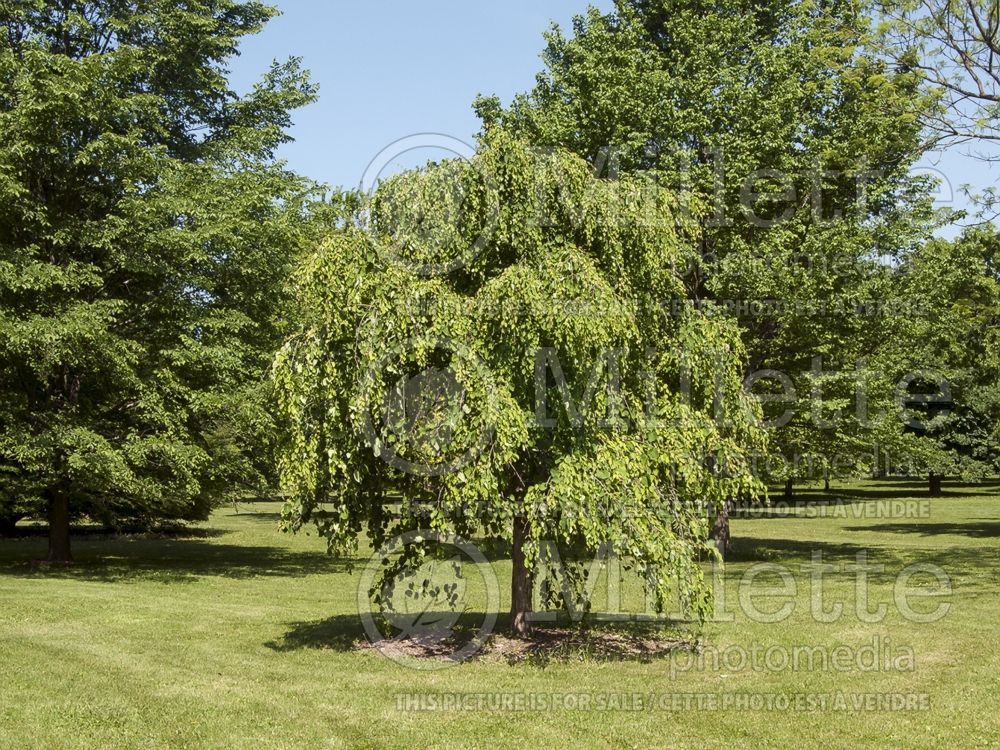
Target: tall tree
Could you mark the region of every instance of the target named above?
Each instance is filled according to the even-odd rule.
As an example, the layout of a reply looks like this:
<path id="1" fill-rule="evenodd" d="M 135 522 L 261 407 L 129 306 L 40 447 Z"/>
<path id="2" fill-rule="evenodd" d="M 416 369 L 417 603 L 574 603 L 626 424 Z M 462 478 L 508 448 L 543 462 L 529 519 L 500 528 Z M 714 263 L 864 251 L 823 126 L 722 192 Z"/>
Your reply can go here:
<path id="1" fill-rule="evenodd" d="M 734 326 L 702 311 L 635 304 L 647 290 L 662 300 L 683 299 L 684 287 L 676 270 L 692 252 L 688 222 L 669 193 L 630 177 L 614 183 L 594 179 L 586 162 L 565 152 L 537 153 L 496 129 L 470 162 L 446 162 L 397 176 L 380 186 L 368 210 L 367 233 L 352 224 L 334 233 L 304 265 L 297 285 L 304 326 L 281 350 L 274 370 L 285 426 L 281 467 L 290 498 L 283 520 L 293 530 L 313 520 L 337 552 L 355 548 L 363 531 L 376 547 L 397 534 L 423 528 L 469 536 L 483 531 L 513 544 L 511 612 L 514 633 L 529 633 L 533 578 L 547 540 L 596 552 L 604 544 L 643 573 L 656 602 L 666 607 L 676 577 L 682 603 L 702 614 L 709 600 L 698 559 L 711 553 L 707 513 L 731 498 L 761 491 L 750 472 L 750 453 L 761 446 L 757 405 L 741 390 L 742 346 Z M 418 559 L 429 539 L 411 544 L 411 559 Z"/>
<path id="2" fill-rule="evenodd" d="M 899 0 L 883 3 L 883 27 L 888 53 L 901 64 L 915 70 L 928 85 L 942 94 L 938 107 L 925 113 L 925 121 L 931 133 L 947 145 L 972 141 L 1000 142 L 1000 2 L 996 0 Z"/>
<path id="3" fill-rule="evenodd" d="M 882 38 L 887 55 L 899 65 L 916 72 L 927 90 L 936 95 L 937 105 L 924 111 L 922 118 L 930 144 L 940 149 L 962 147 L 969 154 L 988 163 L 1000 161 L 1000 11 L 1000 0 L 896 0 L 882 3 Z M 973 202 L 979 204 L 984 217 L 996 218 L 1000 209 L 1000 198 L 994 186 L 979 186 L 980 193 L 967 189 Z"/>
<path id="4" fill-rule="evenodd" d="M 906 349 L 899 354 L 910 374 L 900 385 L 900 401 L 907 407 L 909 434 L 920 439 L 910 442 L 914 467 L 928 473 L 931 494 L 940 494 L 942 477 L 953 474 L 967 480 L 1000 474 L 1000 232 L 991 226 L 968 229 L 955 240 L 933 239 L 908 256 L 900 269 L 900 292 L 912 302 L 913 315 L 904 321 Z"/>
<path id="5" fill-rule="evenodd" d="M 228 89 L 226 67 L 242 37 L 257 32 L 276 11 L 260 3 L 235 1 L 4 0 L 0 16 L 0 468 L 7 491 L 50 518 L 49 560 L 70 560 L 69 520 L 83 514 L 102 519 L 201 518 L 224 493 L 260 479 L 259 450 L 269 418 L 263 393 L 267 360 L 281 335 L 282 284 L 303 237 L 300 219 L 310 186 L 273 159 L 276 147 L 285 140 L 290 111 L 310 101 L 315 93 L 295 59 L 276 65 L 242 98 Z"/>
<path id="6" fill-rule="evenodd" d="M 922 145 L 919 114 L 934 103 L 913 72 L 887 64 L 876 47 L 869 3 L 786 0 L 719 2 L 715 0 L 618 0 L 611 14 L 592 9 L 574 21 L 571 36 L 553 27 L 543 57 L 545 66 L 534 89 L 503 108 L 496 98 L 481 98 L 476 105 L 485 124 L 499 122 L 538 143 L 568 148 L 588 160 L 599 175 L 613 179 L 617 173 L 640 173 L 712 207 L 700 217 L 701 258 L 687 273 L 688 294 L 695 303 L 713 299 L 739 321 L 759 392 L 792 395 L 793 422 L 774 431 L 774 478 L 792 479 L 806 475 L 807 455 L 855 452 L 865 433 L 844 402 L 855 394 L 849 377 L 882 342 L 885 259 L 918 243 L 934 220 L 926 196 L 928 186 L 909 174 Z M 836 380 L 815 373 L 817 359 L 821 373 L 845 373 Z M 839 410 L 848 416 L 830 419 Z"/>

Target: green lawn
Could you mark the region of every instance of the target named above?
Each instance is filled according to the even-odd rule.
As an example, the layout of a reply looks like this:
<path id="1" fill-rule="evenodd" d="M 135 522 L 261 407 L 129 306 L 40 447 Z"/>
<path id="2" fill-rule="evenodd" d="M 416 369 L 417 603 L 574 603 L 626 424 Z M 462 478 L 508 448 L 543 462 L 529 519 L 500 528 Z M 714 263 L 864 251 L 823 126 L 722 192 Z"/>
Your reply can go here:
<path id="1" fill-rule="evenodd" d="M 654 748 L 983 748 L 1000 746 L 1000 491 L 997 486 L 952 487 L 919 518 L 868 517 L 878 502 L 894 497 L 923 497 L 923 485 L 886 482 L 854 489 L 852 505 L 766 514 L 734 521 L 735 553 L 725 572 L 727 603 L 734 621 L 707 623 L 699 634 L 709 649 L 781 646 L 860 647 L 888 637 L 894 649 L 913 649 L 914 669 L 715 669 L 678 671 L 676 659 L 576 660 L 511 665 L 495 657 L 437 671 L 416 671 L 350 644 L 364 635 L 355 613 L 358 572 L 327 556 L 315 536 L 288 537 L 276 531 L 277 505 L 255 505 L 223 510 L 186 538 L 74 538 L 75 567 L 49 570 L 27 564 L 45 553 L 41 537 L 0 541 L 0 747 L 21 750 L 40 748 L 253 748 Z M 396 694 L 498 693 L 656 696 L 654 710 L 400 711 Z M 718 702 L 749 694 L 832 695 L 837 693 L 924 693 L 930 697 L 929 711 L 734 709 L 674 711 L 664 702 L 669 694 L 709 694 Z M 871 575 L 870 602 L 890 605 L 885 621 L 868 625 L 855 615 L 855 575 L 848 572 L 828 574 L 823 593 L 827 606 L 841 601 L 845 613 L 836 623 L 818 623 L 811 617 L 809 575 L 798 568 L 820 549 L 826 562 L 848 563 L 863 549 L 885 571 Z M 739 611 L 738 586 L 745 571 L 760 560 L 791 567 L 797 581 L 796 612 L 778 624 L 755 623 Z M 907 622 L 893 604 L 893 584 L 899 571 L 913 562 L 942 566 L 954 583 L 950 612 L 937 623 Z M 761 609 L 777 609 L 781 601 L 754 600 Z M 503 586 L 510 562 L 495 562 Z M 914 605 L 925 610 L 941 602 L 941 596 Z"/>

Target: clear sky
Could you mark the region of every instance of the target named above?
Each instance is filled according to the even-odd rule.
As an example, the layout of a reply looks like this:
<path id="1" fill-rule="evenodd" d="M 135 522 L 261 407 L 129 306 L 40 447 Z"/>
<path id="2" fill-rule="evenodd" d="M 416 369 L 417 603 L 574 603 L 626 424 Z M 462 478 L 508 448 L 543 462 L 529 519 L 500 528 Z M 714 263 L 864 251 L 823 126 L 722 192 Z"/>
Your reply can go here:
<path id="1" fill-rule="evenodd" d="M 371 0 L 350 3 L 339 0 L 271 0 L 284 12 L 259 35 L 244 42 L 242 57 L 233 65 L 233 84 L 237 90 L 246 90 L 274 60 L 299 55 L 321 88 L 319 102 L 295 114 L 294 142 L 283 148 L 282 155 L 294 170 L 331 185 L 359 186 L 380 170 L 391 171 L 466 150 L 479 126 L 470 106 L 477 93 L 498 94 L 505 103 L 516 93 L 530 89 L 541 66 L 542 35 L 553 20 L 567 27 L 574 15 L 584 10 L 588 0 L 508 0 L 502 2 Z M 945 180 L 943 200 L 965 183 L 980 186 L 997 181 L 1000 171 L 989 171 L 983 163 L 951 153 L 924 162 Z M 425 132 L 441 135 L 413 137 L 392 149 L 394 141 Z M 378 158 L 409 149 L 406 155 L 394 159 Z M 611 0 L 598 0 L 597 8 L 610 9 Z M 959 196 L 953 205 L 965 205 Z"/>
<path id="2" fill-rule="evenodd" d="M 295 170 L 332 185 L 358 186 L 370 163 L 388 144 L 417 133 L 438 133 L 469 145 L 479 126 L 470 104 L 478 93 L 498 94 L 506 103 L 515 93 L 529 89 L 542 66 L 539 56 L 544 44 L 542 35 L 554 19 L 564 26 L 586 7 L 587 0 L 508 0 L 502 2 L 370 0 L 350 3 L 339 0 L 271 0 L 284 12 L 259 35 L 244 42 L 242 57 L 232 66 L 235 89 L 245 90 L 274 59 L 300 55 L 320 86 L 320 102 L 295 114 L 294 142 L 281 152 Z M 446 155 L 439 150 L 461 146 L 438 136 L 414 161 L 419 163 Z M 610 8 L 611 2 L 596 2 L 597 7 Z"/>

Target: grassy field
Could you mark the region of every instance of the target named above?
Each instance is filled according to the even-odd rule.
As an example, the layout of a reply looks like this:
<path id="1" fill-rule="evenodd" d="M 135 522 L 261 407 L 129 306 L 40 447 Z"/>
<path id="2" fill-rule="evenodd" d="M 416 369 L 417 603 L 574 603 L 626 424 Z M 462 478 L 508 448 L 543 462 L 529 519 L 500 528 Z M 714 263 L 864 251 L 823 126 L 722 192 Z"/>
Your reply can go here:
<path id="1" fill-rule="evenodd" d="M 923 485 L 885 482 L 833 493 L 848 502 L 825 506 L 822 493 L 807 493 L 816 504 L 741 518 L 733 523 L 736 551 L 724 574 L 731 622 L 709 622 L 697 633 L 708 650 L 812 647 L 857 649 L 888 637 L 894 654 L 912 649 L 913 664 L 887 668 L 807 669 L 714 665 L 689 670 L 690 656 L 615 660 L 590 659 L 513 664 L 486 658 L 438 671 L 417 671 L 351 644 L 364 636 L 356 614 L 358 570 L 325 555 L 316 536 L 287 537 L 276 530 L 278 506 L 263 504 L 219 511 L 210 521 L 183 538 L 75 538 L 75 567 L 48 570 L 28 563 L 44 554 L 44 538 L 0 541 L 0 747 L 14 750 L 156 748 L 608 748 L 996 748 L 1000 737 L 1000 487 L 946 487 L 945 497 L 899 510 L 885 500 L 924 497 Z M 481 693 L 647 695 L 643 710 L 586 710 L 570 707 L 517 713 L 501 710 L 400 711 L 398 694 Z M 820 550 L 826 563 L 853 563 L 861 550 L 884 570 L 872 573 L 868 603 L 889 605 L 884 621 L 866 624 L 855 612 L 856 574 L 847 570 L 826 574 L 823 605 L 843 604 L 841 619 L 825 624 L 810 616 L 810 573 L 800 570 Z M 794 614 L 777 624 L 754 622 L 739 607 L 740 581 L 751 566 L 762 561 L 789 567 L 797 584 Z M 947 599 L 952 609 L 938 623 L 912 623 L 894 605 L 893 588 L 900 570 L 916 562 L 943 567 L 954 585 L 951 595 L 928 597 L 914 607 L 925 612 Z M 926 694 L 929 708 L 897 712 L 851 702 L 868 693 Z M 837 696 L 848 702 L 810 710 L 751 704 L 746 696 Z M 675 711 L 677 695 L 702 695 L 700 707 Z M 755 606 L 773 611 L 782 603 L 757 597 Z M 510 562 L 495 562 L 503 590 Z M 912 580 L 934 591 L 925 575 Z M 756 585 L 778 580 L 766 573 Z"/>

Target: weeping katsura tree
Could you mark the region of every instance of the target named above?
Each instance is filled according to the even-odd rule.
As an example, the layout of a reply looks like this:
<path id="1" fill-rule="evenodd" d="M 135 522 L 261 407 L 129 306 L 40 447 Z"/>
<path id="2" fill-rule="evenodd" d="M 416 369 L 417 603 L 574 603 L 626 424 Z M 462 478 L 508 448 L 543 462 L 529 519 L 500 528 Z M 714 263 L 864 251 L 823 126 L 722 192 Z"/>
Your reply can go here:
<path id="1" fill-rule="evenodd" d="M 513 545 L 512 628 L 517 635 L 530 632 L 534 582 L 542 595 L 565 599 L 573 589 L 534 580 L 553 544 L 581 552 L 610 551 L 644 577 L 653 601 L 662 609 L 677 597 L 693 616 L 706 613 L 711 597 L 699 562 L 714 555 L 709 522 L 727 500 L 763 492 L 751 473 L 752 454 L 763 448 L 758 404 L 742 389 L 743 352 L 737 330 L 722 317 L 687 304 L 680 276 L 694 251 L 692 208 L 682 211 L 672 195 L 638 176 L 599 181 L 583 160 L 564 151 L 537 152 L 499 132 L 486 133 L 476 156 L 402 173 L 382 183 L 365 207 L 325 240 L 299 270 L 297 288 L 302 325 L 278 353 L 273 372 L 284 422 L 280 471 L 290 497 L 282 517 L 289 530 L 314 521 L 334 552 L 349 552 L 364 533 L 375 546 L 413 529 L 500 538 Z"/>

